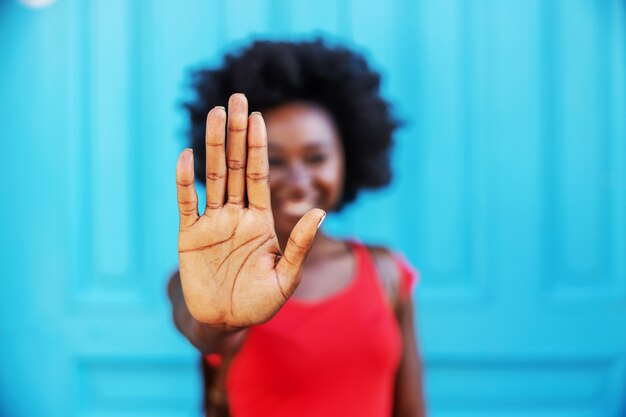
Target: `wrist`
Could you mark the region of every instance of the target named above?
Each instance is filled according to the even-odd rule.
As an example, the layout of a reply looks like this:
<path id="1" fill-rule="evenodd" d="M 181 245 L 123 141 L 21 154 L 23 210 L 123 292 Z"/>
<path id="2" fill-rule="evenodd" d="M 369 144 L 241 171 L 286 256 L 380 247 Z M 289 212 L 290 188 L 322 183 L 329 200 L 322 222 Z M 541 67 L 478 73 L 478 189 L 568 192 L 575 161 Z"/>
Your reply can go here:
<path id="1" fill-rule="evenodd" d="M 245 328 L 235 327 L 227 325 L 213 325 L 200 322 L 196 320 L 192 320 L 190 331 L 190 341 L 200 350 L 205 353 L 221 353 L 230 349 L 234 345 Z"/>
<path id="2" fill-rule="evenodd" d="M 220 334 L 225 336 L 240 332 L 245 327 L 236 327 L 225 324 L 215 324 L 203 323 L 194 319 L 193 322 L 193 327 L 194 333 L 198 334 L 213 333 Z"/>

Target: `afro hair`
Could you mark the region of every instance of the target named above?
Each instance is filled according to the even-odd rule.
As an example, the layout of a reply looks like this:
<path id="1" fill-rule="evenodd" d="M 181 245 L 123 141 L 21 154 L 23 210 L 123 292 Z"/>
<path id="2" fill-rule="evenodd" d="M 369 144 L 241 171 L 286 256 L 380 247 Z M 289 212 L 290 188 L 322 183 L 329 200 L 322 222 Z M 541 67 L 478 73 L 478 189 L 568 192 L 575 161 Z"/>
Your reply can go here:
<path id="1" fill-rule="evenodd" d="M 250 110 L 263 111 L 289 103 L 302 101 L 314 103 L 328 111 L 336 125 L 345 151 L 346 174 L 342 197 L 336 210 L 355 200 L 360 189 L 377 189 L 389 184 L 391 177 L 390 153 L 393 133 L 401 124 L 393 117 L 390 106 L 380 95 L 380 75 L 371 69 L 362 55 L 341 46 L 332 46 L 320 39 L 310 41 L 290 42 L 268 41 L 256 41 L 247 47 L 226 56 L 222 65 L 216 69 L 197 69 L 191 73 L 191 86 L 195 95 L 192 101 L 184 103 L 190 118 L 189 140 L 196 159 L 195 176 L 198 181 L 205 182 L 205 125 L 207 112 L 216 105 L 225 106 L 231 94 L 238 92 L 247 95 Z"/>

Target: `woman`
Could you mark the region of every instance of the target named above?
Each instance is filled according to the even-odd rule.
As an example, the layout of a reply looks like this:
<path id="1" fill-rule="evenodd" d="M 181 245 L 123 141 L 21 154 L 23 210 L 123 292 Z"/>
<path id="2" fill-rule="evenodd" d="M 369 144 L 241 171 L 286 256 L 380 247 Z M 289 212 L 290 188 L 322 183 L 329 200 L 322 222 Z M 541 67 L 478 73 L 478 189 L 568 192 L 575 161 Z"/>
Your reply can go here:
<path id="1" fill-rule="evenodd" d="M 390 180 L 389 149 L 397 122 L 391 117 L 389 106 L 379 95 L 379 78 L 359 55 L 341 47 L 332 47 L 319 40 L 311 42 L 256 42 L 239 54 L 227 56 L 222 69 L 197 71 L 194 76 L 195 100 L 187 105 L 191 118 L 191 148 L 181 152 L 176 169 L 177 189 L 180 215 L 179 246 L 179 272 L 172 277 L 168 287 L 176 326 L 202 354 L 205 373 L 207 415 L 258 416 L 424 416 L 420 363 L 417 350 L 410 293 L 415 275 L 403 259 L 385 248 L 369 247 L 357 242 L 337 240 L 318 229 L 327 211 L 336 211 L 355 199 L 360 189 L 384 187 Z M 194 178 L 206 183 L 206 208 L 201 216 L 198 212 Z M 228 101 L 228 110 L 218 105 Z"/>

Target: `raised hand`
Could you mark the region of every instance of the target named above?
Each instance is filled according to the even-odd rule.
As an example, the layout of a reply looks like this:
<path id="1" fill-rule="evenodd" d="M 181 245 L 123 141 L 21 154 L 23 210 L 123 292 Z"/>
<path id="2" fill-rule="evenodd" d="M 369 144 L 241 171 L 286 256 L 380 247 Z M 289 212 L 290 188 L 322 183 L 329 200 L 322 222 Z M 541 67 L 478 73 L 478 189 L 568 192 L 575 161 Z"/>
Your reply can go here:
<path id="1" fill-rule="evenodd" d="M 188 148 L 180 154 L 176 169 L 177 191 L 180 219 L 178 246 L 181 283 L 186 304 L 193 317 L 200 322 L 216 326 L 242 327 L 265 322 L 275 315 L 295 290 L 300 280 L 300 269 L 314 239 L 318 226 L 325 214 L 323 210 L 313 208 L 303 216 L 293 229 L 283 255 L 275 232 L 270 199 L 266 128 L 261 113 L 253 113 L 248 117 L 247 99 L 241 94 L 234 94 L 229 100 L 228 115 L 222 106 L 212 109 L 207 116 L 206 135 L 206 209 L 201 217 L 198 212 L 198 199 L 194 184 L 193 152 Z M 228 137 L 226 149 L 226 122 Z"/>

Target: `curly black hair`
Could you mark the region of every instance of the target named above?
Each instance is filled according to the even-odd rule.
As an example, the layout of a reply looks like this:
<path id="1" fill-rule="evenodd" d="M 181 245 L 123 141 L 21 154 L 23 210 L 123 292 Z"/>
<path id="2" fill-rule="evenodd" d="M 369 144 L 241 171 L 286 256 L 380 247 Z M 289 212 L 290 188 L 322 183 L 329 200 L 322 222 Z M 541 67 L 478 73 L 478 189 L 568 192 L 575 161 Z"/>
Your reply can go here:
<path id="1" fill-rule="evenodd" d="M 247 47 L 225 57 L 223 65 L 216 69 L 198 69 L 191 72 L 191 86 L 195 95 L 194 100 L 183 104 L 189 114 L 191 125 L 189 133 L 190 145 L 196 158 L 195 173 L 197 181 L 204 182 L 205 174 L 205 126 L 207 112 L 216 105 L 225 106 L 231 94 L 237 92 L 245 94 L 249 102 L 249 109 L 261 112 L 290 102 L 303 101 L 317 104 L 329 112 L 337 127 L 345 152 L 346 174 L 343 193 L 336 211 L 354 200 L 360 190 L 380 188 L 388 184 L 391 179 L 390 151 L 394 132 L 401 124 L 392 114 L 390 106 L 380 95 L 380 75 L 371 69 L 362 55 L 341 46 L 333 46 L 319 38 L 311 41 L 290 42 L 274 41 L 256 41 Z"/>

